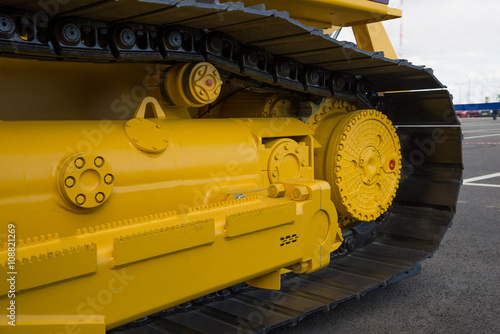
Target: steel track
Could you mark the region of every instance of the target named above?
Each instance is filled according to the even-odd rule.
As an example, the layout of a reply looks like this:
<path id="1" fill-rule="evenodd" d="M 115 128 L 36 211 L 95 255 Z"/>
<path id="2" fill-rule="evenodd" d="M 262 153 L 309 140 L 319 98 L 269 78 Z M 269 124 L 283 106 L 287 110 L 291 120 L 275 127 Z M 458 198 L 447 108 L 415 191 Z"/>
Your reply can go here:
<path id="1" fill-rule="evenodd" d="M 310 274 L 283 278 L 281 291 L 251 290 L 238 293 L 228 299 L 210 302 L 184 312 L 157 314 L 153 321 L 136 323 L 142 326 L 112 332 L 124 334 L 197 333 L 264 333 L 273 328 L 296 323 L 309 314 L 334 307 L 341 302 L 362 296 L 368 292 L 419 272 L 421 262 L 433 255 L 453 218 L 462 177 L 461 132 L 449 94 L 429 69 L 413 65 L 404 60 L 389 60 L 381 54 L 362 51 L 353 44 L 332 39 L 317 29 L 307 27 L 289 18 L 288 14 L 258 7 L 246 8 L 240 3 L 220 4 L 215 1 L 99 1 L 93 0 L 73 1 L 44 12 L 38 2 L 2 1 L 1 18 L 12 18 L 15 28 L 11 32 L 8 24 L 0 26 L 0 55 L 63 61 L 132 62 L 210 61 L 229 76 L 269 89 L 319 96 L 335 96 L 356 100 L 363 105 L 375 105 L 389 117 L 397 129 L 402 148 L 403 166 L 400 187 L 389 214 L 371 244 L 354 250 L 344 257 L 335 257 L 329 267 Z M 373 92 L 385 92 L 377 97 Z"/>

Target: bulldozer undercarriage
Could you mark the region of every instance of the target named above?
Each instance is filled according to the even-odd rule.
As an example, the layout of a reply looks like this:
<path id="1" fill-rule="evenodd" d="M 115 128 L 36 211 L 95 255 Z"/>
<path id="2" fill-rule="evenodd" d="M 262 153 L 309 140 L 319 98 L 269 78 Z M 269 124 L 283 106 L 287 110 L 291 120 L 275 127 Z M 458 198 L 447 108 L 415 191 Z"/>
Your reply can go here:
<path id="1" fill-rule="evenodd" d="M 0 182 L 8 194 L 0 195 L 1 228 L 17 230 L 17 260 L 10 261 L 10 239 L 2 239 L 2 270 L 6 277 L 15 267 L 18 279 L 14 287 L 20 314 L 14 317 L 25 333 L 63 332 L 72 325 L 86 333 L 237 333 L 262 333 L 281 326 L 294 324 L 313 312 L 328 310 L 343 302 L 420 272 L 421 261 L 432 256 L 453 219 L 462 176 L 461 133 L 450 96 L 431 71 L 402 60 L 386 59 L 382 53 L 361 51 L 352 43 L 335 40 L 290 18 L 287 13 L 234 3 L 186 1 L 105 2 L 81 1 L 77 5 L 55 3 L 53 19 L 32 4 L 6 0 L 0 10 L 0 53 L 3 57 L 59 63 L 156 64 L 161 80 L 138 105 L 133 116 L 104 121 L 98 116 L 86 121 L 30 121 L 12 114 L 0 122 L 0 139 L 9 146 L 2 150 L 1 166 L 8 166 Z M 9 309 L 10 281 L 0 282 L 2 310 Z M 94 128 L 102 129 L 99 145 L 92 142 Z M 17 333 L 14 327 L 1 323 L 2 333 Z M 28 203 L 39 210 L 26 210 Z"/>

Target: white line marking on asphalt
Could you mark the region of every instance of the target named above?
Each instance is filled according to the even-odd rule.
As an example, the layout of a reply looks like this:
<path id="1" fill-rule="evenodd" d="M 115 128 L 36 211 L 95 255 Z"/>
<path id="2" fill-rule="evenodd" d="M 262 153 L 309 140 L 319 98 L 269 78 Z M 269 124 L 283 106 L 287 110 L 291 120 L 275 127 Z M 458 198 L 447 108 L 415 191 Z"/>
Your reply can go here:
<path id="1" fill-rule="evenodd" d="M 491 187 L 496 187 L 500 188 L 500 185 L 493 184 L 489 184 L 473 183 L 465 183 L 462 185 L 474 186 Z"/>
<path id="2" fill-rule="evenodd" d="M 490 122 L 482 122 L 484 123 L 472 124 L 466 123 L 468 124 L 461 123 L 461 126 L 464 127 L 470 128 L 471 127 L 477 127 L 482 126 L 489 125 L 492 123 Z"/>
<path id="3" fill-rule="evenodd" d="M 470 178 L 463 180 L 463 182 L 464 184 L 473 182 L 487 179 L 496 177 L 500 177 L 500 172 L 496 173 L 481 176 Z"/>
<path id="4" fill-rule="evenodd" d="M 482 132 L 489 131 L 500 130 L 500 128 L 497 128 L 493 129 L 488 129 L 472 130 L 462 131 L 462 133 L 473 132 Z"/>
<path id="5" fill-rule="evenodd" d="M 487 137 L 500 136 L 500 134 L 492 134 L 488 135 L 484 135 L 478 136 L 466 137 L 463 139 L 469 139 L 482 138 Z"/>

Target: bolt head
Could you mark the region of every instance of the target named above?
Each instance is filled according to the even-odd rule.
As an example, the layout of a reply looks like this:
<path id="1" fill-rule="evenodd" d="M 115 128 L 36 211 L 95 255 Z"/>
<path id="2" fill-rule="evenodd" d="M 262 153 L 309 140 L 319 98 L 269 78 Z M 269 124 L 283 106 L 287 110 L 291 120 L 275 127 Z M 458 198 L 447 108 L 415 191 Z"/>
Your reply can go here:
<path id="1" fill-rule="evenodd" d="M 80 158 L 75 159 L 74 164 L 76 168 L 81 169 L 85 164 L 85 160 L 83 158 L 79 157 Z"/>
<path id="2" fill-rule="evenodd" d="M 102 203 L 104 201 L 105 197 L 106 196 L 102 193 L 100 192 L 95 195 L 95 199 L 97 203 Z"/>
<path id="3" fill-rule="evenodd" d="M 276 184 L 271 184 L 268 189 L 269 196 L 274 198 L 283 197 L 285 193 L 285 188 L 283 184 L 279 183 L 274 183 Z"/>
<path id="4" fill-rule="evenodd" d="M 70 188 L 74 186 L 75 184 L 75 180 L 74 178 L 70 176 L 65 179 L 65 183 L 66 187 Z"/>
<path id="5" fill-rule="evenodd" d="M 306 186 L 300 185 L 299 186 L 295 186 L 293 190 L 292 191 L 292 198 L 297 201 L 303 201 L 307 199 L 309 195 L 309 190 Z"/>
<path id="6" fill-rule="evenodd" d="M 114 179 L 113 175 L 109 174 L 107 174 L 104 178 L 104 182 L 109 185 L 110 184 L 112 183 Z"/>
<path id="7" fill-rule="evenodd" d="M 95 157 L 94 163 L 97 168 L 99 168 L 103 166 L 104 164 L 104 159 L 101 157 L 97 157 L 96 159 Z"/>
<path id="8" fill-rule="evenodd" d="M 81 194 L 80 194 L 78 195 L 77 195 L 75 200 L 78 205 L 83 205 L 85 203 L 86 199 L 85 195 Z"/>

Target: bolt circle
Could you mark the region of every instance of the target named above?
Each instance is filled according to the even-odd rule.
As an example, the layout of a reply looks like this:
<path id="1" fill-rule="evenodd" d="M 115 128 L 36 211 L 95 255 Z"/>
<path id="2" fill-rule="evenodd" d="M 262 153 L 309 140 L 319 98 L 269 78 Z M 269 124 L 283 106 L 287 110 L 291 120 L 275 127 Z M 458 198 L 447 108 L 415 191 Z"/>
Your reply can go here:
<path id="1" fill-rule="evenodd" d="M 103 204 L 112 195 L 114 178 L 110 165 L 102 156 L 92 153 L 76 153 L 66 158 L 61 164 L 59 171 L 58 184 L 61 196 L 67 203 L 80 209 L 90 209 L 95 208 Z"/>

